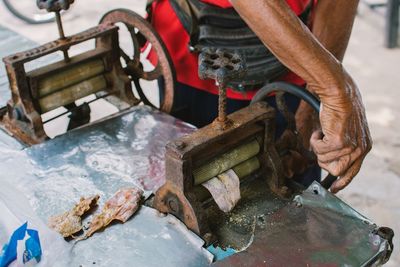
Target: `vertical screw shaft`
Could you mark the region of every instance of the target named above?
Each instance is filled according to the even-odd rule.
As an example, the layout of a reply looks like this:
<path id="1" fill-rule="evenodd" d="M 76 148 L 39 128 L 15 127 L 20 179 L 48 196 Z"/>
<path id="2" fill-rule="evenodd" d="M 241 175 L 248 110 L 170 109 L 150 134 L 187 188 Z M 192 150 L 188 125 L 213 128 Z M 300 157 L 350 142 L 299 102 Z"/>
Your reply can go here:
<path id="1" fill-rule="evenodd" d="M 218 85 L 219 89 L 219 99 L 218 110 L 218 120 L 223 123 L 225 124 L 227 120 L 226 109 L 226 88 L 224 84 L 220 84 Z"/>
<path id="2" fill-rule="evenodd" d="M 61 19 L 60 11 L 56 11 L 55 13 L 56 17 L 57 27 L 58 27 L 59 35 L 60 39 L 65 39 L 65 36 Z M 69 55 L 67 50 L 63 50 L 64 59 L 67 63 L 70 60 Z"/>

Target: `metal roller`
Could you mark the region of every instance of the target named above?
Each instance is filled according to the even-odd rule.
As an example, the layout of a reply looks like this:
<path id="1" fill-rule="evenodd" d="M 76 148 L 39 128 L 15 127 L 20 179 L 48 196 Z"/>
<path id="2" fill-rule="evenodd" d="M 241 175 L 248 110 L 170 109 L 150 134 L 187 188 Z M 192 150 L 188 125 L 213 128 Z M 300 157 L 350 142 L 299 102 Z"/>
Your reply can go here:
<path id="1" fill-rule="evenodd" d="M 253 157 L 249 159 L 232 168 L 233 170 L 239 178 L 243 178 L 249 175 L 260 168 L 260 163 L 257 157 Z"/>
<path id="2" fill-rule="evenodd" d="M 62 90 L 46 96 L 40 99 L 39 98 L 39 102 L 40 108 L 42 113 L 44 113 L 59 107 L 72 103 L 76 100 L 89 95 L 106 89 L 107 85 L 106 79 L 103 75 L 99 75 L 92 78 L 65 88 Z"/>
<path id="3" fill-rule="evenodd" d="M 253 157 L 259 153 L 260 149 L 259 143 L 255 139 L 230 151 L 221 155 L 208 163 L 194 170 L 193 173 L 194 181 L 195 185 L 198 185 L 237 165 Z"/>
<path id="4" fill-rule="evenodd" d="M 89 79 L 97 75 L 101 74 L 105 71 L 105 67 L 102 59 L 95 59 L 78 64 L 66 69 L 48 76 L 41 78 L 38 82 L 38 91 L 39 97 L 43 97 L 58 91 L 62 89 L 73 85 Z"/>

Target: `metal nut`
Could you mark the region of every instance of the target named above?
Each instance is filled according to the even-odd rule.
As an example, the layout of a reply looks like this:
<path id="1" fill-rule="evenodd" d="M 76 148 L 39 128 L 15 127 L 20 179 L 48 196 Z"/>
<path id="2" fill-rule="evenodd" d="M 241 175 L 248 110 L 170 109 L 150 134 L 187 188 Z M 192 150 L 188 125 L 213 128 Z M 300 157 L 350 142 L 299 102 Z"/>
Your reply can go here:
<path id="1" fill-rule="evenodd" d="M 186 144 L 184 142 L 180 141 L 176 141 L 174 144 L 177 149 L 182 149 L 186 147 Z"/>
<path id="2" fill-rule="evenodd" d="M 168 201 L 168 205 L 171 211 L 173 212 L 177 212 L 179 211 L 179 207 L 177 201 L 175 199 L 171 199 Z"/>

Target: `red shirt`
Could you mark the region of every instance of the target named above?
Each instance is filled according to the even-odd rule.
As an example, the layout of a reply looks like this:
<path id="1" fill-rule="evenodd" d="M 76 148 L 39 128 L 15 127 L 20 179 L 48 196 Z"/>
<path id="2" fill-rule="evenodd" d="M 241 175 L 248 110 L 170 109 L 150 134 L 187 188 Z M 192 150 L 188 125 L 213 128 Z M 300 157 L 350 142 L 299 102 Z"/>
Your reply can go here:
<path id="1" fill-rule="evenodd" d="M 188 85 L 195 88 L 209 92 L 214 94 L 218 94 L 218 90 L 213 80 L 201 80 L 198 76 L 198 55 L 188 51 L 189 36 L 171 6 L 169 0 L 158 0 L 153 3 L 152 10 L 152 24 L 163 40 L 166 46 L 174 64 L 176 70 L 178 82 Z M 289 5 L 296 15 L 300 15 L 305 9 L 311 0 L 286 0 Z M 228 89 L 227 96 L 234 99 L 251 100 L 257 90 L 243 93 Z M 299 85 L 304 85 L 304 81 L 294 73 L 290 72 L 279 79 Z M 233 7 L 228 0 L 200 0 L 203 2 L 215 5 L 224 8 Z"/>

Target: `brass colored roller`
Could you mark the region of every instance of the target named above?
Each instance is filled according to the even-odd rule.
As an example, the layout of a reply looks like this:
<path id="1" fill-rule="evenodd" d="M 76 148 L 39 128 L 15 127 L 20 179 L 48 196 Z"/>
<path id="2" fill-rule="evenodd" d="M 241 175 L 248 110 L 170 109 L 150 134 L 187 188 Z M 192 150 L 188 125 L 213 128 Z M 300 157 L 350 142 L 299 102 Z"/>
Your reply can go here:
<path id="1" fill-rule="evenodd" d="M 243 178 L 249 175 L 260 168 L 260 163 L 257 157 L 253 157 L 249 159 L 232 168 L 233 170 L 239 178 Z"/>
<path id="2" fill-rule="evenodd" d="M 107 84 L 105 77 L 102 75 L 100 75 L 95 77 L 63 89 L 63 90 L 54 93 L 44 97 L 39 100 L 39 103 L 42 113 L 44 113 L 54 109 L 71 103 L 78 99 L 84 97 L 102 90 L 106 90 Z"/>
<path id="3" fill-rule="evenodd" d="M 250 142 L 242 145 L 224 154 L 223 154 L 202 166 L 194 170 L 193 173 L 195 185 L 198 185 L 206 181 L 239 164 L 253 157 L 259 153 L 260 149 L 259 143 L 255 140 Z"/>
<path id="4" fill-rule="evenodd" d="M 46 76 L 38 81 L 38 91 L 39 97 L 43 97 L 47 95 L 69 86 L 79 83 L 104 72 L 105 69 L 103 61 L 100 59 L 96 59 L 90 61 L 81 63 L 73 66 L 64 70 L 51 75 Z"/>

